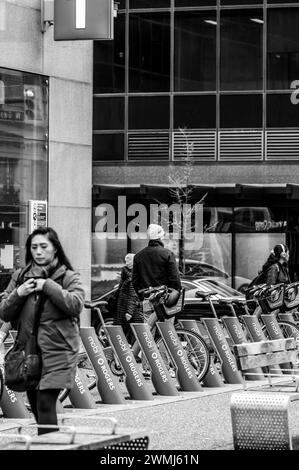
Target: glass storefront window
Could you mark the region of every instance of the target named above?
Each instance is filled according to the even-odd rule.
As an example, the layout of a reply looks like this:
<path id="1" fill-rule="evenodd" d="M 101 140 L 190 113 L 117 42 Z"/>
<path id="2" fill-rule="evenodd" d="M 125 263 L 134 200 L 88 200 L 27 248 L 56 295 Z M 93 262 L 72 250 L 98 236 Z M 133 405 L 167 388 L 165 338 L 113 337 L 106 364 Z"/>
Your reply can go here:
<path id="1" fill-rule="evenodd" d="M 216 278 L 220 281 L 232 286 L 231 271 L 232 233 L 204 233 L 202 246 L 195 250 L 186 253 L 186 259 L 188 259 L 189 271 L 190 273 L 197 271 L 197 275 L 204 277 L 209 277 Z M 191 260 L 194 260 L 194 267 L 191 266 Z M 199 262 L 201 263 L 195 263 L 195 261 Z"/>
<path id="2" fill-rule="evenodd" d="M 115 240 L 98 238 L 96 233 L 92 232 L 92 250 L 91 285 L 92 297 L 93 299 L 104 294 L 114 288 L 118 283 L 120 279 L 121 268 L 124 266 L 124 259 L 127 252 L 127 243 L 126 239 Z"/>
<path id="3" fill-rule="evenodd" d="M 174 82 L 176 91 L 207 91 L 216 89 L 216 12 L 193 12 L 175 12 L 174 41 L 175 41 L 174 62 Z"/>
<path id="4" fill-rule="evenodd" d="M 203 228 L 204 232 L 231 232 L 232 230 L 233 212 L 232 208 L 228 207 L 203 207 Z"/>
<path id="5" fill-rule="evenodd" d="M 170 124 L 170 100 L 168 96 L 144 96 L 140 97 L 134 96 L 129 98 L 129 129 L 168 129 Z"/>
<path id="6" fill-rule="evenodd" d="M 274 234 L 263 233 L 241 234 L 235 234 L 235 270 L 236 276 L 239 276 L 251 280 L 255 278 L 270 254 L 270 252 L 276 244 L 285 243 L 285 234 Z"/>
<path id="7" fill-rule="evenodd" d="M 94 59 L 93 72 L 93 93 L 119 93 L 125 91 L 125 14 L 119 14 L 114 20 L 114 41 L 94 41 L 94 50 L 93 55 Z"/>
<path id="8" fill-rule="evenodd" d="M 105 98 L 101 97 L 102 98 L 95 98 L 93 102 L 93 130 L 124 130 L 124 98 L 120 98 L 116 97 Z"/>
<path id="9" fill-rule="evenodd" d="M 263 28 L 263 14 L 262 10 L 249 9 L 251 10 L 227 10 L 221 11 L 221 22 L 220 33 L 221 37 L 220 52 L 220 62 L 221 90 L 257 90 L 262 88 L 263 81 L 262 60 Z"/>
<path id="10" fill-rule="evenodd" d="M 236 207 L 234 210 L 234 228 L 236 232 L 285 232 L 287 228 L 287 218 L 286 209 L 281 207 Z"/>
<path id="11" fill-rule="evenodd" d="M 212 129 L 216 127 L 216 96 L 212 95 L 191 95 L 177 96 L 174 97 L 174 128 L 184 128 L 189 129 L 204 128 L 208 128 Z"/>
<path id="12" fill-rule="evenodd" d="M 299 30 L 298 26 L 299 18 L 299 9 L 295 8 L 280 8 L 276 9 L 268 9 L 267 36 L 267 85 L 268 89 L 290 89 L 292 80 L 298 80 L 299 74 Z"/>
<path id="13" fill-rule="evenodd" d="M 93 134 L 93 161 L 124 161 L 124 134 Z"/>
<path id="14" fill-rule="evenodd" d="M 238 95 L 220 95 L 220 128 L 262 128 L 262 118 L 263 104 L 262 95 L 257 94 L 247 95 Z"/>
<path id="15" fill-rule="evenodd" d="M 266 102 L 267 110 L 266 117 L 267 127 L 279 127 L 277 128 L 286 127 L 294 127 L 298 128 L 299 118 L 299 106 L 294 105 L 291 100 L 291 94 L 289 93 L 287 94 L 268 94 L 266 97 Z"/>
<path id="16" fill-rule="evenodd" d="M 0 292 L 6 287 L 12 271 L 20 266 L 24 265 L 25 241 L 28 235 L 28 201 L 32 199 L 37 200 L 47 200 L 48 192 L 48 146 L 47 142 L 48 128 L 48 81 L 46 77 L 5 69 L 0 69 L 0 85 L 1 89 L 0 112 Z"/>
<path id="17" fill-rule="evenodd" d="M 293 281 L 299 281 L 299 208 L 288 208 L 288 224 L 286 236 L 286 243 L 289 249 L 290 254 L 289 261 L 289 267 L 291 279 Z"/>
<path id="18" fill-rule="evenodd" d="M 141 14 L 131 14 L 129 25 L 129 92 L 157 92 L 170 91 L 170 17 L 169 13 L 143 13 Z"/>

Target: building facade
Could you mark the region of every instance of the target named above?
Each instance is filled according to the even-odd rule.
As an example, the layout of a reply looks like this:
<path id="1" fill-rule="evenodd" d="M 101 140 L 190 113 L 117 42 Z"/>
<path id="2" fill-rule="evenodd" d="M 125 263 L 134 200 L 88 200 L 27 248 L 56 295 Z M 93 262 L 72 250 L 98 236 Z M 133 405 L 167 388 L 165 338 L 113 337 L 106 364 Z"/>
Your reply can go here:
<path id="1" fill-rule="evenodd" d="M 103 240 L 97 232 L 101 204 L 108 203 L 117 209 L 120 196 L 126 196 L 127 204 L 142 203 L 147 207 L 155 201 L 170 203 L 168 187 L 174 171 L 185 168 L 187 148 L 191 149 L 192 169 L 188 183 L 194 187 L 191 199 L 195 204 L 204 196 L 203 243 L 187 256 L 206 264 L 208 276 L 216 268 L 227 274 L 233 285 L 240 287 L 238 278 L 253 279 L 274 244 L 287 242 L 291 249 L 291 268 L 294 278 L 298 277 L 299 250 L 298 241 L 299 193 L 299 106 L 296 91 L 299 87 L 299 2 L 275 0 L 206 0 L 121 0 L 115 24 L 114 42 L 94 42 L 93 117 L 93 209 L 92 264 L 95 283 L 106 278 L 115 265 L 120 265 L 127 250 L 135 252 L 144 244 L 127 238 Z"/>
<path id="2" fill-rule="evenodd" d="M 67 254 L 75 267 L 81 274 L 88 297 L 90 293 L 90 267 L 91 245 L 90 235 L 91 215 L 92 140 L 92 41 L 75 41 L 53 42 L 53 26 L 46 25 L 42 32 L 41 0 L 3 0 L 0 5 L 0 227 L 0 274 L 1 290 L 5 287 L 13 270 L 24 263 L 24 243 L 30 231 L 30 201 L 45 201 L 47 205 L 47 223 L 57 230 Z M 82 321 L 88 323 L 87 312 Z"/>

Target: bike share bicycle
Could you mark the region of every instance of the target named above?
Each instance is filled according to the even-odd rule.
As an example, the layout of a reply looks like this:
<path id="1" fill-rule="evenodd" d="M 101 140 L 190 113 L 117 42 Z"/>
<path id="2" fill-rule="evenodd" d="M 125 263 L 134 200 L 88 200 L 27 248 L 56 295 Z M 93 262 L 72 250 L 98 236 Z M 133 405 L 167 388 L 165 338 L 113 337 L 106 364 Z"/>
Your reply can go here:
<path id="1" fill-rule="evenodd" d="M 154 311 L 149 317 L 147 322 L 155 336 L 155 343 L 162 357 L 171 376 L 175 379 L 177 375 L 177 368 L 160 334 L 155 332 L 155 325 L 157 321 L 166 322 L 168 317 L 167 312 L 168 308 L 165 304 L 170 292 L 166 286 L 160 286 L 158 287 L 152 287 L 142 290 L 141 294 L 152 306 Z M 175 330 L 196 376 L 198 381 L 202 381 L 208 370 L 210 361 L 209 350 L 203 338 L 198 334 L 192 331 L 176 326 Z M 103 349 L 109 364 L 111 371 L 116 375 L 123 376 L 124 372 L 114 352 L 112 345 L 108 344 Z M 150 374 L 150 368 L 146 359 L 142 353 L 139 344 L 136 339 L 132 346 L 132 351 L 137 361 L 142 363 L 143 371 L 146 376 Z M 102 316 L 101 307 L 105 304 L 101 301 L 97 303 L 93 302 L 85 305 L 96 310 L 105 331 L 105 323 Z M 106 334 L 105 344 L 110 343 L 107 329 Z M 182 308 L 183 298 L 181 301 L 178 311 Z M 94 382 L 91 387 L 95 386 Z"/>
<path id="2" fill-rule="evenodd" d="M 258 306 L 253 313 L 262 323 L 262 330 L 267 338 L 276 339 L 280 336 L 285 338 L 294 337 L 299 344 L 299 332 L 297 307 L 299 306 L 299 282 L 295 282 L 290 284 L 279 284 L 271 286 L 265 284 L 254 286 L 248 290 L 247 294 L 255 300 Z"/>

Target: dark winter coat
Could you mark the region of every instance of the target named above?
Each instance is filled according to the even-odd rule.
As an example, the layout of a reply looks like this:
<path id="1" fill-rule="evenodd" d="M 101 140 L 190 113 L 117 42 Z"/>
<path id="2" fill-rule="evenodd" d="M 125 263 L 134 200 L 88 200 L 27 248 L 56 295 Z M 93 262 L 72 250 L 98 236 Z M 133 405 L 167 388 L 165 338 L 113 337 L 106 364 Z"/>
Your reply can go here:
<path id="1" fill-rule="evenodd" d="M 266 284 L 269 285 L 273 285 L 281 283 L 283 283 L 287 284 L 291 282 L 287 266 L 278 262 L 273 264 L 267 269 L 266 273 Z"/>
<path id="2" fill-rule="evenodd" d="M 43 289 L 45 300 L 42 310 L 38 334 L 38 344 L 41 351 L 42 361 L 42 375 L 38 389 L 60 389 L 64 388 L 71 389 L 74 384 L 79 346 L 79 331 L 78 320 L 84 304 L 85 293 L 78 274 L 68 269 L 63 264 L 45 281 Z M 6 289 L 0 304 L 0 318 L 6 322 L 16 322 L 19 333 L 18 339 L 21 346 L 25 344 L 32 329 L 36 304 L 39 300 L 39 294 L 33 293 L 26 297 L 20 297 L 17 292 L 20 269 L 13 274 L 10 282 Z"/>
<path id="3" fill-rule="evenodd" d="M 125 315 L 128 314 L 134 317 L 139 314 L 140 308 L 139 300 L 133 286 L 132 281 L 132 270 L 125 266 L 122 269 L 120 282 L 118 290 L 117 303 L 117 311 L 115 319 L 113 324 L 118 324 L 123 325 L 126 323 L 126 319 Z"/>
<path id="4" fill-rule="evenodd" d="M 132 281 L 136 292 L 147 287 L 155 287 L 163 285 L 180 291 L 181 285 L 179 271 L 174 255 L 170 250 L 165 248 L 162 242 L 158 240 L 150 240 L 148 246 L 137 253 L 134 258 L 133 265 L 133 272 Z"/>

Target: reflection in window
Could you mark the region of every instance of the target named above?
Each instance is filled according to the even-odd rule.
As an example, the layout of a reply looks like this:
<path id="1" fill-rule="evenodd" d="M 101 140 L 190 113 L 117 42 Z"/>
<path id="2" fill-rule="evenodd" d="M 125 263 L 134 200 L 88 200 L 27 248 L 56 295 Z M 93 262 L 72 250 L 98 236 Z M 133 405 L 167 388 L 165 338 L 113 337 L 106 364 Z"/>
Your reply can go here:
<path id="1" fill-rule="evenodd" d="M 255 233 L 250 234 L 235 234 L 235 272 L 237 276 L 252 280 L 262 268 L 274 246 L 279 243 L 285 243 L 285 234 Z"/>
<path id="2" fill-rule="evenodd" d="M 0 293 L 6 287 L 12 271 L 24 264 L 24 245 L 28 227 L 27 215 L 28 199 L 47 200 L 47 155 L 48 113 L 48 87 L 46 77 L 4 69 L 0 69 L 0 74 L 2 97 L 2 104 L 0 104 Z"/>
<path id="3" fill-rule="evenodd" d="M 292 81 L 298 79 L 299 75 L 299 30 L 298 26 L 299 20 L 299 9 L 295 8 L 285 9 L 268 9 L 268 16 L 267 32 L 268 36 L 267 50 L 268 68 L 268 89 L 289 89 Z"/>
<path id="4" fill-rule="evenodd" d="M 221 26 L 220 30 L 221 38 L 221 63 L 220 67 L 221 79 L 221 90 L 256 90 L 262 88 L 262 47 L 263 19 L 262 10 L 229 10 L 221 12 Z"/>
<path id="5" fill-rule="evenodd" d="M 299 208 L 288 208 L 288 223 L 286 237 L 286 243 L 289 249 L 290 254 L 289 261 L 289 266 L 290 276 L 292 281 L 299 281 Z"/>
<path id="6" fill-rule="evenodd" d="M 125 88 L 125 15 L 119 14 L 114 20 L 114 41 L 94 41 L 94 47 L 93 86 L 93 93 L 103 93 L 124 92 Z"/>
<path id="7" fill-rule="evenodd" d="M 130 14 L 129 37 L 129 90 L 132 92 L 170 91 L 170 17 L 168 13 L 146 13 L 142 14 Z"/>
<path id="8" fill-rule="evenodd" d="M 287 225 L 286 213 L 285 208 L 277 207 L 236 207 L 234 210 L 234 226 L 236 232 L 285 232 Z"/>
<path id="9" fill-rule="evenodd" d="M 186 255 L 186 259 L 190 260 L 189 265 L 193 259 L 201 263 L 201 267 L 203 276 L 210 277 L 214 277 L 229 285 L 232 285 L 231 275 L 232 233 L 203 233 L 203 245 L 191 251 L 187 251 Z"/>
<path id="10" fill-rule="evenodd" d="M 104 294 L 114 288 L 119 283 L 121 269 L 124 265 L 124 258 L 127 253 L 127 242 L 125 238 L 123 239 L 99 238 L 96 232 L 92 232 L 92 251 L 91 286 L 91 297 L 94 299 Z"/>
<path id="11" fill-rule="evenodd" d="M 175 69 L 175 91 L 197 91 L 216 90 L 216 12 L 208 13 L 192 12 L 175 12 L 175 50 L 174 54 L 175 62 L 174 71 Z"/>
<path id="12" fill-rule="evenodd" d="M 232 221 L 233 213 L 232 208 L 224 207 L 204 207 L 203 212 L 203 226 L 204 232 L 231 232 L 232 225 Z"/>

